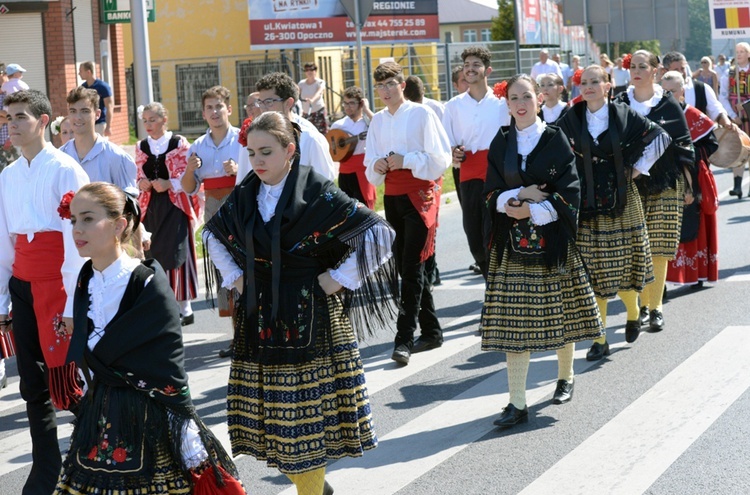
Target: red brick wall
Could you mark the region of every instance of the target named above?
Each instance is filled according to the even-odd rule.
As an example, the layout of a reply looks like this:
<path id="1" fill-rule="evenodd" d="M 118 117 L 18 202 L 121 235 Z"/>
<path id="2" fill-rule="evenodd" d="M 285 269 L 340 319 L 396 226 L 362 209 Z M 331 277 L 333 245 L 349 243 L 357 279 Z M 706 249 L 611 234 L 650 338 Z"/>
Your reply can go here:
<path id="1" fill-rule="evenodd" d="M 112 136 L 111 138 L 114 142 L 122 144 L 129 140 L 129 128 L 127 110 L 127 94 L 125 74 L 125 62 L 122 30 L 124 25 L 128 29 L 130 25 L 116 24 L 110 26 L 110 42 L 112 53 L 112 65 L 113 73 L 112 88 L 115 98 L 115 102 L 114 113 L 112 123 Z"/>
<path id="2" fill-rule="evenodd" d="M 72 0 L 63 0 L 59 2 L 49 2 L 47 11 L 42 14 L 48 89 L 48 95 L 52 106 L 53 114 L 52 118 L 59 115 L 67 115 L 67 109 L 66 96 L 68 91 L 77 85 L 75 58 L 75 51 L 72 16 L 65 15 L 71 8 Z"/>

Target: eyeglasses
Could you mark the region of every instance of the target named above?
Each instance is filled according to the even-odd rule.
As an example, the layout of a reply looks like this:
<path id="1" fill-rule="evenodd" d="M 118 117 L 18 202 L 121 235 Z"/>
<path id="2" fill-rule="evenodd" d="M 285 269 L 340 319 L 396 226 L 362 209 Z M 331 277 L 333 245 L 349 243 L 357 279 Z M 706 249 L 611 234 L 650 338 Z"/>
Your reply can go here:
<path id="1" fill-rule="evenodd" d="M 254 106 L 267 108 L 271 106 L 276 102 L 280 102 L 285 100 L 282 98 L 269 98 L 262 100 L 258 100 L 253 103 Z"/>
<path id="2" fill-rule="evenodd" d="M 390 81 L 386 83 L 379 83 L 374 85 L 375 90 L 383 90 L 385 89 L 392 90 L 398 86 L 400 85 L 400 83 L 396 81 Z"/>
<path id="3" fill-rule="evenodd" d="M 343 100 L 342 105 L 347 106 L 354 107 L 359 105 L 361 103 L 357 101 L 344 101 Z"/>

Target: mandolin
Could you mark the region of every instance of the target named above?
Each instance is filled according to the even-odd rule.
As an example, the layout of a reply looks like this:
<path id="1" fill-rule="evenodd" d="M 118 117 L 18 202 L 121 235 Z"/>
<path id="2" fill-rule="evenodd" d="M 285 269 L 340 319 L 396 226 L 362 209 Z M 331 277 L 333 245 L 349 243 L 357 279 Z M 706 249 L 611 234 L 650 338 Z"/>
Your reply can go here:
<path id="1" fill-rule="evenodd" d="M 364 132 L 357 135 L 353 135 L 341 129 L 333 129 L 326 133 L 326 138 L 330 146 L 330 152 L 333 160 L 339 162 L 344 161 L 351 157 L 355 150 L 358 141 L 366 138 L 367 132 Z"/>

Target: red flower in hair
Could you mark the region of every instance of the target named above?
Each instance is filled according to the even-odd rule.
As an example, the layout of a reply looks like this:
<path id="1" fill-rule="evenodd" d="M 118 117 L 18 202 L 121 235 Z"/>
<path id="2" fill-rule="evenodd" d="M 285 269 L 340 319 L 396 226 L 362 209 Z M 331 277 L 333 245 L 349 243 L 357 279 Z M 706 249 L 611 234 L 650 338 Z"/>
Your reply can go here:
<path id="1" fill-rule="evenodd" d="M 493 88 L 493 92 L 496 97 L 499 98 L 507 98 L 507 81 L 501 81 L 503 82 L 496 83 Z"/>
<path id="2" fill-rule="evenodd" d="M 575 85 L 578 86 L 581 84 L 581 79 L 583 71 L 583 69 L 580 69 L 576 70 L 572 77 L 572 80 Z"/>
<path id="3" fill-rule="evenodd" d="M 75 194 L 73 191 L 68 191 L 70 192 L 65 193 L 62 198 L 60 203 L 57 209 L 58 213 L 62 219 L 71 219 L 70 204 Z"/>
<path id="4" fill-rule="evenodd" d="M 239 133 L 238 141 L 243 147 L 247 147 L 247 131 L 249 127 L 253 120 L 253 117 L 249 117 L 244 120 Z"/>
<path id="5" fill-rule="evenodd" d="M 622 57 L 622 67 L 625 69 L 630 69 L 632 57 L 632 54 L 627 54 Z"/>

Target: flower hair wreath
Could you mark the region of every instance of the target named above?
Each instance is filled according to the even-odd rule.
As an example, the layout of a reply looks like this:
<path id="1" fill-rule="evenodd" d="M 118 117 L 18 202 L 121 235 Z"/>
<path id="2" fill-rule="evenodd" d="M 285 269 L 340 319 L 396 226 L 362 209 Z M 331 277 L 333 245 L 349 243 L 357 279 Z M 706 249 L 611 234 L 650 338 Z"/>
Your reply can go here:
<path id="1" fill-rule="evenodd" d="M 60 130 L 61 124 L 66 117 L 62 116 L 58 116 L 50 125 L 50 130 L 51 134 L 57 136 L 60 132 Z"/>

